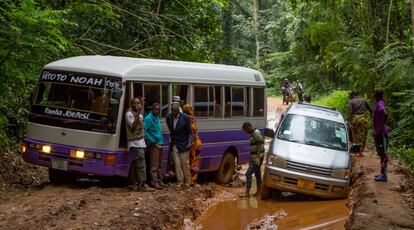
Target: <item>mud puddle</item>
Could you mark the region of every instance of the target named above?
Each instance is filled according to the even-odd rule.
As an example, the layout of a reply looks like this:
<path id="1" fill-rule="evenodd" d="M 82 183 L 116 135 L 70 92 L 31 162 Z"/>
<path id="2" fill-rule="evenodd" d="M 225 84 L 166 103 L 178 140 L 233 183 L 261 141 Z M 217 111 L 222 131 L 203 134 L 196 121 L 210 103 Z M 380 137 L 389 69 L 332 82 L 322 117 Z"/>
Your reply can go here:
<path id="1" fill-rule="evenodd" d="M 346 207 L 346 200 L 324 201 L 281 201 L 275 200 L 267 201 L 263 201 L 255 197 L 251 197 L 246 199 L 240 199 L 221 202 L 210 208 L 199 217 L 193 224 L 193 228 L 198 229 L 252 229 L 343 229 L 350 210 Z"/>

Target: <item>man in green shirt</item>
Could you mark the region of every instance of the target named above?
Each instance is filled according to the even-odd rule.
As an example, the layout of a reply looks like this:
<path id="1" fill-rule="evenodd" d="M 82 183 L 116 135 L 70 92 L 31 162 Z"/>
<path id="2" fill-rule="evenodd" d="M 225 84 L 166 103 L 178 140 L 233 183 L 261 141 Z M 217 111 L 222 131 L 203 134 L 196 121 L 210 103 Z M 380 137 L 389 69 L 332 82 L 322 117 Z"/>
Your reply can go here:
<path id="1" fill-rule="evenodd" d="M 264 155 L 264 139 L 259 130 L 252 127 L 251 123 L 245 122 L 242 127 L 244 132 L 248 133 L 250 136 L 250 151 L 251 157 L 248 168 L 246 172 L 246 192 L 240 196 L 245 197 L 250 196 L 250 192 L 252 181 L 252 175 L 254 174 L 256 178 L 257 191 L 256 194 L 258 194 L 260 188 L 261 182 L 261 165 L 263 161 Z"/>

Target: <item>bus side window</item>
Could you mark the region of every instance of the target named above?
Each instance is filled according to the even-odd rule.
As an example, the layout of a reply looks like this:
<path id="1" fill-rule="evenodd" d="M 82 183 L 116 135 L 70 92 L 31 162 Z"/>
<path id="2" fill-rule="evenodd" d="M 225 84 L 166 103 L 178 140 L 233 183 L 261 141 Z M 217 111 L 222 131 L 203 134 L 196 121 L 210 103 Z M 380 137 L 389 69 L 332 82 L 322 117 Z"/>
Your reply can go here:
<path id="1" fill-rule="evenodd" d="M 206 86 L 194 86 L 194 103 L 195 117 L 207 117 L 208 113 L 209 104 L 208 97 L 208 87 Z"/>
<path id="2" fill-rule="evenodd" d="M 223 117 L 222 116 L 222 87 L 220 86 L 215 86 L 215 102 L 214 117 L 219 118 Z"/>
<path id="3" fill-rule="evenodd" d="M 264 115 L 264 88 L 253 88 L 253 116 L 258 116 L 263 117 Z"/>
<path id="4" fill-rule="evenodd" d="M 232 116 L 244 116 L 245 101 L 244 92 L 244 88 L 242 87 L 232 87 Z"/>
<path id="5" fill-rule="evenodd" d="M 145 99 L 144 110 L 144 116 L 148 115 L 152 110 L 152 105 L 155 103 L 161 103 L 161 86 L 160 84 L 150 83 L 146 84 L 144 84 L 144 95 Z"/>
<path id="6" fill-rule="evenodd" d="M 183 106 L 185 104 L 189 103 L 188 93 L 188 89 L 189 89 L 188 85 L 173 84 L 172 89 L 172 96 L 180 96 L 180 105 Z"/>
<path id="7" fill-rule="evenodd" d="M 225 111 L 224 116 L 226 117 L 230 117 L 231 115 L 231 88 L 228 86 L 226 86 L 225 89 Z"/>

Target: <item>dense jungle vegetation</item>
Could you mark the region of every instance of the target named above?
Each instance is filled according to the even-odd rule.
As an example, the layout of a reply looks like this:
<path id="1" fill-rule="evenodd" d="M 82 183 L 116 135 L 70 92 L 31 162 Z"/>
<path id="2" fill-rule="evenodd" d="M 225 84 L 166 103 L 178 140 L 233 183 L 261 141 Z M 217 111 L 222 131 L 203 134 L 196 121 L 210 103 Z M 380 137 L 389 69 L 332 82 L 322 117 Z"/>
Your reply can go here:
<path id="1" fill-rule="evenodd" d="M 116 55 L 239 65 L 260 69 L 266 76 L 269 94 L 280 95 L 280 83 L 285 77 L 301 80 L 306 91 L 311 93 L 314 98 L 325 98 L 332 105 L 342 108 L 347 102 L 347 90 L 357 90 L 373 103 L 373 90 L 377 87 L 383 88 L 390 113 L 391 139 L 394 146 L 399 149 L 398 154 L 414 161 L 414 124 L 414 0 L 310 0 L 306 1 L 288 0 L 121 0 L 60 1 L 50 0 L 5 0 L 0 2 L 0 142 L 3 147 L 15 146 L 16 140 L 22 136 L 24 131 L 30 94 L 43 65 L 54 60 L 76 55 Z"/>

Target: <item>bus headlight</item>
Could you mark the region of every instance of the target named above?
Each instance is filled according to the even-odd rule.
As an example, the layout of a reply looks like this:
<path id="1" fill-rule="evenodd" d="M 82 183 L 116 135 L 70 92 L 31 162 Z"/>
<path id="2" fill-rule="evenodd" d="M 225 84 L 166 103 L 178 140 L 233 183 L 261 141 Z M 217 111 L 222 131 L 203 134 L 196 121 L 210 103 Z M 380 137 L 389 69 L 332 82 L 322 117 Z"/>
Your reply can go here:
<path id="1" fill-rule="evenodd" d="M 349 171 L 350 170 L 346 169 L 337 168 L 332 171 L 331 176 L 336 178 L 347 179 L 349 178 Z"/>
<path id="2" fill-rule="evenodd" d="M 76 158 L 83 159 L 85 156 L 85 152 L 84 150 L 80 150 L 72 149 L 71 152 L 71 156 Z"/>
<path id="3" fill-rule="evenodd" d="M 50 153 L 51 151 L 51 146 L 49 145 L 43 145 L 42 148 L 42 152 L 46 153 Z"/>
<path id="4" fill-rule="evenodd" d="M 284 158 L 273 155 L 270 155 L 268 160 L 268 164 L 270 164 L 270 165 L 282 168 L 286 168 L 286 160 Z"/>

